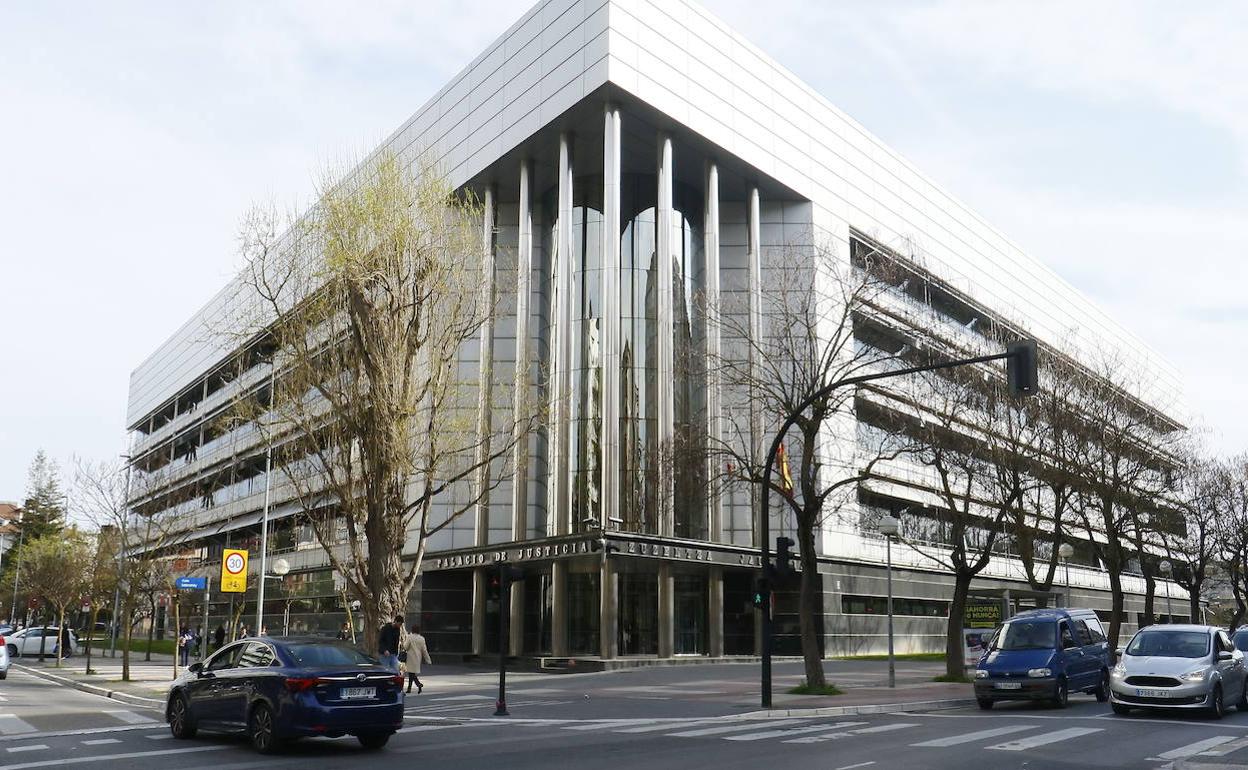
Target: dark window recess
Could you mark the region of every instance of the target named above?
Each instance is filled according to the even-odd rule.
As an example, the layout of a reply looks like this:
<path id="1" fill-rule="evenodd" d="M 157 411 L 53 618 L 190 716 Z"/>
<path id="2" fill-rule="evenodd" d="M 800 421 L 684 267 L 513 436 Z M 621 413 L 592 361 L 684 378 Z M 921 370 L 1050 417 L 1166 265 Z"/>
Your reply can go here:
<path id="1" fill-rule="evenodd" d="M 928 617 L 948 617 L 948 601 L 938 600 L 893 597 L 893 615 Z M 844 595 L 842 599 L 842 613 L 862 615 L 888 615 L 888 597 Z"/>

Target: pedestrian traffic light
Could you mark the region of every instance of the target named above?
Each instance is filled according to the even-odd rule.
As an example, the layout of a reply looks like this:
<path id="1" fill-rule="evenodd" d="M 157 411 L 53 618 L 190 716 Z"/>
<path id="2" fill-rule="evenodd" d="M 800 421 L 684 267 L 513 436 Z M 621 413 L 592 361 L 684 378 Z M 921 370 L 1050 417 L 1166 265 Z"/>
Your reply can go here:
<path id="1" fill-rule="evenodd" d="M 1007 379 L 1010 392 L 1015 396 L 1023 396 L 1030 395 L 1037 390 L 1038 382 L 1037 349 L 1037 341 L 1028 339 L 1010 343 L 1007 347 Z"/>
<path id="2" fill-rule="evenodd" d="M 754 589 L 752 596 L 752 603 L 755 608 L 762 609 L 768 605 L 770 596 L 770 590 L 768 582 L 765 578 L 756 578 Z"/>

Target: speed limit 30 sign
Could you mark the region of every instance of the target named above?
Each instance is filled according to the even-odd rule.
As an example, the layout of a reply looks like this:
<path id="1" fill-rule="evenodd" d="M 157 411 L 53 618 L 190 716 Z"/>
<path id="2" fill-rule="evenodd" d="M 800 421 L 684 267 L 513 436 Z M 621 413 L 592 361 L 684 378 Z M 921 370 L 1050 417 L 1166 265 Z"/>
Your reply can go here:
<path id="1" fill-rule="evenodd" d="M 240 593 L 245 592 L 247 574 L 248 554 L 247 550 L 225 549 L 223 555 L 222 567 L 220 581 L 220 591 L 230 593 Z"/>

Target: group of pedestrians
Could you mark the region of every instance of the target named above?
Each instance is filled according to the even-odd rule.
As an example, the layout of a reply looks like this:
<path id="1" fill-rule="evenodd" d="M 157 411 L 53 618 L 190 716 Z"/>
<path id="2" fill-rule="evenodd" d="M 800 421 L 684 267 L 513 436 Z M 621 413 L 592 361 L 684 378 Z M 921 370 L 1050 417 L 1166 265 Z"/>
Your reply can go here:
<path id="1" fill-rule="evenodd" d="M 423 684 L 419 678 L 423 664 L 432 664 L 425 638 L 421 635 L 419 626 L 414 624 L 409 630 L 405 628 L 403 615 L 396 615 L 393 621 L 382 626 L 378 638 L 378 651 L 381 662 L 406 677 L 407 683 L 406 692 L 410 693 L 414 684 L 419 695 L 423 690 Z"/>

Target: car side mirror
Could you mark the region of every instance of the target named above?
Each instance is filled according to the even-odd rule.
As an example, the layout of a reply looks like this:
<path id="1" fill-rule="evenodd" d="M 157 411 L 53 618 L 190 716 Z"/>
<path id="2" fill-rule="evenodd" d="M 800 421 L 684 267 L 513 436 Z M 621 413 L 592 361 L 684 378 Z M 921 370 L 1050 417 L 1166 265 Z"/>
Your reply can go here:
<path id="1" fill-rule="evenodd" d="M 1229 661 L 1233 659 L 1233 653 L 1224 650 L 1217 653 L 1217 661 Z"/>
<path id="2" fill-rule="evenodd" d="M 191 664 L 187 668 L 188 672 L 196 674 L 200 673 L 203 667 L 201 662 L 196 662 Z"/>
<path id="3" fill-rule="evenodd" d="M 1125 647 L 1117 647 L 1114 654 L 1118 657 L 1124 656 L 1125 652 Z"/>

